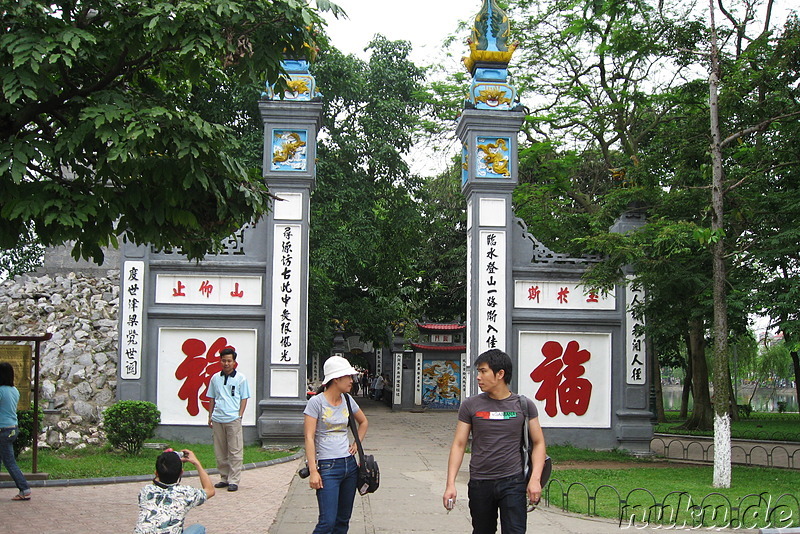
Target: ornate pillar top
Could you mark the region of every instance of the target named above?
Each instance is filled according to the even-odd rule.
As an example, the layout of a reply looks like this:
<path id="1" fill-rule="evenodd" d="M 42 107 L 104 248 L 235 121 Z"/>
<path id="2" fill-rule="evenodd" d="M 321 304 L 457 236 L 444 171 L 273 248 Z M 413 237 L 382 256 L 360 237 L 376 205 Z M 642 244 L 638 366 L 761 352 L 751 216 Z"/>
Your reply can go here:
<path id="1" fill-rule="evenodd" d="M 261 96 L 271 100 L 298 101 L 306 101 L 318 100 L 322 95 L 317 91 L 315 78 L 310 74 L 308 61 L 304 59 L 285 59 L 281 63 L 284 70 L 288 76 L 281 77 L 285 81 L 286 87 L 285 91 L 280 91 L 276 84 L 267 87 L 266 93 Z"/>
<path id="2" fill-rule="evenodd" d="M 482 7 L 475 17 L 471 37 L 468 41 L 470 55 L 461 59 L 473 78 L 469 99 L 464 105 L 468 108 L 510 111 L 516 104 L 517 97 L 515 88 L 507 83 L 507 68 L 517 44 L 507 44 L 510 33 L 509 19 L 504 11 L 497 5 L 496 0 L 483 0 Z"/>
<path id="3" fill-rule="evenodd" d="M 482 63 L 488 63 L 506 67 L 510 60 L 517 45 L 516 43 L 508 45 L 507 41 L 510 35 L 510 27 L 507 15 L 497 4 L 495 0 L 483 0 L 482 7 L 475 17 L 471 37 L 468 41 L 470 49 L 470 55 L 463 58 L 463 62 L 471 74 L 475 75 L 475 69 Z"/>

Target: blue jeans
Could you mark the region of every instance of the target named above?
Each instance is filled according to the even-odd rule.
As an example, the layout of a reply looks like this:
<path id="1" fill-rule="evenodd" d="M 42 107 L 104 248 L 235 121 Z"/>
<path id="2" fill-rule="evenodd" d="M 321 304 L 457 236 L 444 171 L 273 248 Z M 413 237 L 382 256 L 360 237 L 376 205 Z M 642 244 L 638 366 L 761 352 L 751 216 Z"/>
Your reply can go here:
<path id="1" fill-rule="evenodd" d="M 21 494 L 25 495 L 30 494 L 30 488 L 15 460 L 13 444 L 17 440 L 18 427 L 8 427 L 0 429 L 0 464 L 5 465 L 9 474 L 14 481 Z"/>
<path id="2" fill-rule="evenodd" d="M 497 527 L 497 514 L 499 509 L 500 514 L 501 530 L 503 534 L 525 534 L 527 525 L 527 517 L 526 502 L 527 485 L 523 474 L 494 480 L 469 480 L 468 487 L 469 506 L 472 518 L 473 534 L 495 534 Z"/>
<path id="3" fill-rule="evenodd" d="M 183 529 L 183 534 L 206 534 L 206 528 L 200 524 L 194 524 L 190 526 Z"/>
<path id="4" fill-rule="evenodd" d="M 323 488 L 316 491 L 319 510 L 318 522 L 312 534 L 347 534 L 349 527 L 349 523 L 352 513 L 357 483 L 358 466 L 353 455 L 342 458 L 318 460 L 318 467 L 322 480 Z"/>

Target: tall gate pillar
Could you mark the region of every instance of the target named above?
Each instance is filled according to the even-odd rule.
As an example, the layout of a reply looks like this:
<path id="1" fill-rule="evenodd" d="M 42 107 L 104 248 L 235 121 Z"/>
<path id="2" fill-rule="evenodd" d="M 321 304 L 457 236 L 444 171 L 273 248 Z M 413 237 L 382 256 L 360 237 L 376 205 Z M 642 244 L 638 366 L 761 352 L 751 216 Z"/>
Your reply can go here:
<path id="1" fill-rule="evenodd" d="M 271 252 L 266 268 L 266 312 L 265 331 L 266 357 L 264 363 L 265 395 L 259 402 L 258 433 L 264 442 L 301 441 L 303 436 L 303 411 L 306 401 L 310 194 L 315 184 L 317 134 L 321 125 L 322 105 L 318 100 L 313 77 L 309 73 L 306 60 L 284 61 L 284 68 L 289 73 L 288 90 L 282 96 L 270 91 L 269 100 L 260 101 L 259 107 L 264 124 L 264 154 L 263 171 L 266 182 L 276 199 L 267 220 L 267 250 Z"/>
<path id="2" fill-rule="evenodd" d="M 506 44 L 508 19 L 493 1 L 484 1 L 483 7 L 476 17 L 470 47 L 470 56 L 463 59 L 473 78 L 469 99 L 457 125 L 456 132 L 462 143 L 462 191 L 467 200 L 468 293 L 467 298 L 467 352 L 464 384 L 467 395 L 474 393 L 472 357 L 495 347 L 511 353 L 513 290 L 511 241 L 513 220 L 512 213 L 512 193 L 518 182 L 517 155 L 517 139 L 525 114 L 515 109 L 516 90 L 507 83 L 507 66 L 515 47 Z"/>
<path id="3" fill-rule="evenodd" d="M 508 32 L 508 19 L 494 0 L 484 0 L 473 27 L 470 54 L 464 61 L 473 78 L 469 96 L 456 130 L 463 145 L 462 190 L 467 199 L 468 294 L 467 325 L 468 336 L 463 388 L 467 395 L 475 394 L 473 359 L 482 352 L 496 347 L 508 353 L 514 364 L 511 389 L 536 401 L 548 443 L 570 443 L 576 446 L 599 449 L 621 448 L 647 455 L 653 431 L 647 404 L 649 382 L 642 320 L 631 312 L 645 295 L 633 284 L 621 284 L 607 294 L 596 294 L 580 280 L 588 267 L 601 258 L 577 257 L 554 253 L 528 233 L 525 224 L 513 215 L 512 193 L 518 182 L 517 137 L 525 115 L 516 106 L 515 89 L 507 83 L 507 66 L 515 47 L 504 42 Z M 613 230 L 621 232 L 635 231 L 642 219 L 628 215 Z"/>

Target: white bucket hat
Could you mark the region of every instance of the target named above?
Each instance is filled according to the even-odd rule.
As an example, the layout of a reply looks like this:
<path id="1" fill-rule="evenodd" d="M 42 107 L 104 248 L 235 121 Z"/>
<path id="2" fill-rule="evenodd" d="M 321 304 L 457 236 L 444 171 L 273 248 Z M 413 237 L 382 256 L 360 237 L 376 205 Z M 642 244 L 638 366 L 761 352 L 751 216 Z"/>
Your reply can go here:
<path id="1" fill-rule="evenodd" d="M 324 375 L 323 384 L 328 384 L 331 380 L 345 376 L 358 374 L 358 371 L 352 367 L 346 359 L 340 356 L 331 356 L 324 362 Z"/>

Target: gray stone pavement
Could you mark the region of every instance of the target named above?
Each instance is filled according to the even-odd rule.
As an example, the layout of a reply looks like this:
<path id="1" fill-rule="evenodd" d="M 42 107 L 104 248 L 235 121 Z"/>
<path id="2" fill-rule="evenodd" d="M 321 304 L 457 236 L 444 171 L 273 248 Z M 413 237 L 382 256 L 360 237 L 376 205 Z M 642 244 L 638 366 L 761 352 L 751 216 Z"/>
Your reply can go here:
<path id="1" fill-rule="evenodd" d="M 466 496 L 467 490 L 469 456 L 467 455 L 457 478 L 458 499 L 454 510 L 448 514 L 442 505 L 449 449 L 456 423 L 456 412 L 430 412 L 426 413 L 392 412 L 383 405 L 359 399 L 369 420 L 370 426 L 364 445 L 367 454 L 374 454 L 381 471 L 381 485 L 377 492 L 364 497 L 357 495 L 350 530 L 354 534 L 394 534 L 418 532 L 434 532 L 438 534 L 466 534 L 472 531 Z M 541 507 L 528 515 L 528 533 L 543 532 L 609 534 L 627 530 L 638 532 L 660 532 L 666 528 L 619 528 L 617 522 L 561 512 L 556 508 Z M 291 482 L 286 498 L 269 530 L 269 534 L 309 534 L 315 526 L 317 515 L 316 499 L 306 480 L 295 477 Z"/>
<path id="2" fill-rule="evenodd" d="M 454 510 L 448 514 L 441 505 L 449 446 L 456 423 L 456 414 L 452 412 L 417 413 L 393 412 L 383 405 L 359 399 L 371 424 L 364 448 L 377 457 L 381 470 L 381 487 L 376 493 L 363 497 L 357 495 L 350 532 L 354 534 L 432 532 L 440 534 L 463 534 L 471 532 L 466 496 L 468 456 L 457 479 L 459 496 Z M 250 534 L 310 534 L 316 522 L 317 510 L 314 492 L 295 474 L 302 461 L 294 461 L 248 470 L 243 475 L 239 491 L 235 493 L 221 491 L 204 505 L 191 511 L 186 524 L 203 523 L 209 533 Z M 114 533 L 132 532 L 137 516 L 137 494 L 145 481 L 126 483 L 48 487 L 34 487 L 32 501 L 14 503 L 10 500 L 17 490 L 8 487 L 0 489 L 0 531 L 41 534 Z M 641 532 L 657 532 L 664 528 L 618 528 L 617 522 L 564 513 L 555 508 L 542 507 L 529 514 L 529 532 L 589 533 L 610 534 L 626 530 Z M 186 477 L 183 482 L 199 486 L 198 477 Z"/>
<path id="3" fill-rule="evenodd" d="M 130 482 L 126 483 L 53 487 L 32 487 L 32 500 L 24 502 L 14 502 L 10 500 L 16 492 L 16 488 L 0 488 L 0 532 L 11 532 L 37 534 L 131 533 L 136 522 L 138 511 L 137 499 L 140 488 L 147 482 Z M 301 460 L 248 470 L 243 473 L 239 491 L 235 492 L 220 491 L 203 505 L 189 512 L 186 524 L 200 523 L 205 525 L 209 534 L 218 533 L 240 534 L 265 533 L 275 517 Z M 184 483 L 200 487 L 197 476 L 184 477 Z M 212 474 L 212 480 L 217 481 L 218 477 Z"/>

